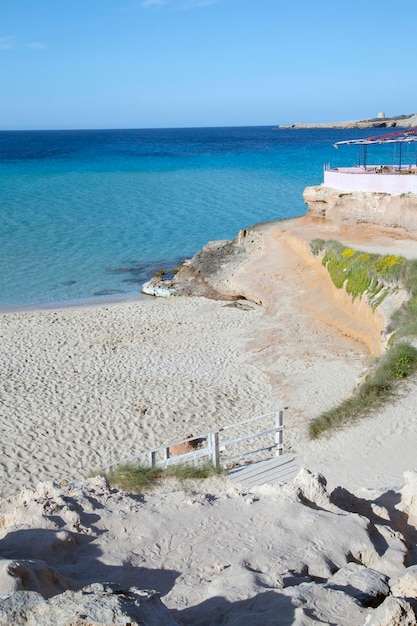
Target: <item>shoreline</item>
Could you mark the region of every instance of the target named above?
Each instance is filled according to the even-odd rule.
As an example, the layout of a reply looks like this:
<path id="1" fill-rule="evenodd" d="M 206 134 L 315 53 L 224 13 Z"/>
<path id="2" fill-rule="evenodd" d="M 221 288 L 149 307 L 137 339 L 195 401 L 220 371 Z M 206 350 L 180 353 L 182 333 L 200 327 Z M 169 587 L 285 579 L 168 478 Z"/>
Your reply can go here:
<path id="1" fill-rule="evenodd" d="M 37 303 L 25 305 L 8 305 L 0 306 L 0 315 L 4 315 L 16 313 L 26 313 L 46 311 L 57 311 L 75 309 L 85 309 L 124 303 L 145 302 L 151 297 L 141 292 L 129 295 L 125 294 L 123 296 L 119 294 L 112 297 L 108 296 L 103 296 L 84 299 L 79 299 L 67 301 L 57 301 L 45 303 Z"/>

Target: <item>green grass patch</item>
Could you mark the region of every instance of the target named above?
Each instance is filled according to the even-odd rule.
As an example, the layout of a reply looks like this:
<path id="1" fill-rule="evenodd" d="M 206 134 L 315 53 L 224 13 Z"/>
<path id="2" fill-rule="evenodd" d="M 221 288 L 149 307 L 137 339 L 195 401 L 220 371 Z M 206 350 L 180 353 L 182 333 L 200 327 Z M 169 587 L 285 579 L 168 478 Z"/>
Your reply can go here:
<path id="1" fill-rule="evenodd" d="M 149 491 L 155 486 L 165 479 L 170 478 L 175 478 L 179 480 L 196 479 L 203 479 L 222 474 L 225 471 L 221 468 L 215 468 L 211 462 L 197 466 L 185 464 L 178 464 L 172 465 L 166 468 L 150 467 L 130 462 L 120 464 L 103 474 L 112 488 L 117 488 L 130 493 L 141 493 Z"/>
<path id="2" fill-rule="evenodd" d="M 327 432 L 332 431 L 369 415 L 382 405 L 386 403 L 396 392 L 398 382 L 416 373 L 417 369 L 417 350 L 408 343 L 403 342 L 395 345 L 381 357 L 374 368 L 352 396 L 337 406 L 325 412 L 310 422 L 309 433 L 311 438 L 317 438 Z"/>

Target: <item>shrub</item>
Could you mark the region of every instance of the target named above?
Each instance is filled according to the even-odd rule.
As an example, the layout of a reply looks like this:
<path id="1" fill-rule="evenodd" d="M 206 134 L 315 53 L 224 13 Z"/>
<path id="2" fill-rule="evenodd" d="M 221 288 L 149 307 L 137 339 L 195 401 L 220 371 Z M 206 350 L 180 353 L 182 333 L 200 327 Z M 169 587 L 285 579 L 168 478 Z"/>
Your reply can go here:
<path id="1" fill-rule="evenodd" d="M 310 248 L 312 253 L 316 256 L 324 249 L 325 243 L 326 243 L 324 239 L 316 238 L 310 242 Z"/>

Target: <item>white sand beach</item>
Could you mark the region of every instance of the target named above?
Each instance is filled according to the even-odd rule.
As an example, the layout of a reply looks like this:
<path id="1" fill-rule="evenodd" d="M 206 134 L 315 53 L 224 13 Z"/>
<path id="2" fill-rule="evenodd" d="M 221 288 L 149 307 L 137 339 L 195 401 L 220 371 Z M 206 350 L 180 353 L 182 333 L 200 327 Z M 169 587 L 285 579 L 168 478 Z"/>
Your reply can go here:
<path id="1" fill-rule="evenodd" d="M 2 494 L 8 495 L 42 480 L 85 478 L 91 471 L 166 443 L 286 406 L 286 446 L 291 447 L 302 438 L 308 417 L 337 401 L 339 394 L 349 393 L 367 360 L 362 346 L 338 336 L 332 328 L 323 337 L 317 332 L 309 339 L 308 321 L 299 314 L 296 325 L 288 327 L 288 310 L 283 310 L 277 323 L 254 303 L 241 308 L 230 303 L 199 298 L 172 298 L 174 299 L 57 311 L 9 314 L 1 319 L 1 362 Z"/>
<path id="2" fill-rule="evenodd" d="M 243 294 L 248 300 L 218 300 L 201 297 L 176 297 L 81 308 L 3 314 L 0 319 L 1 494 L 6 497 L 45 482 L 37 491 L 27 490 L 0 503 L 0 554 L 5 560 L 1 593 L 20 588 L 9 559 L 42 559 L 74 582 L 61 588 L 76 588 L 110 579 L 123 585 L 157 589 L 176 621 L 154 622 L 160 624 L 313 624 L 317 623 L 364 624 L 369 610 L 318 585 L 320 579 L 329 581 L 335 572 L 350 566 L 375 569 L 388 580 L 404 571 L 410 547 L 401 527 L 381 530 L 388 547 L 381 551 L 372 538 L 375 517 L 393 520 L 396 496 L 405 481 L 404 472 L 415 469 L 417 382 L 406 383 L 394 401 L 372 417 L 318 441 L 307 440 L 308 421 L 350 394 L 365 372 L 381 339 L 379 323 L 364 315 L 357 317 L 330 288 L 318 264 L 309 261 L 300 231 L 312 228 L 299 220 L 258 226 L 256 242 L 242 261 L 225 269 L 218 280 L 229 294 Z M 321 491 L 320 481 L 305 474 L 298 485 L 259 487 L 248 493 L 222 478 L 197 486 L 167 485 L 154 495 L 132 497 L 112 492 L 98 481 L 79 482 L 95 470 L 160 445 L 286 406 L 284 448 L 295 453 L 298 466 L 326 475 L 328 492 Z M 397 243 L 388 232 L 368 240 L 365 228 L 357 244 L 388 251 Z M 67 560 L 51 556 L 56 541 L 73 544 Z M 12 543 L 24 528 L 42 539 L 36 549 L 27 541 Z M 339 485 L 357 495 L 330 501 L 328 494 Z M 399 247 L 412 257 L 417 246 L 413 238 L 400 240 Z M 301 583 L 315 585 L 311 598 Z M 82 536 L 91 538 L 90 549 L 83 548 Z M 292 592 L 276 593 L 288 585 Z"/>

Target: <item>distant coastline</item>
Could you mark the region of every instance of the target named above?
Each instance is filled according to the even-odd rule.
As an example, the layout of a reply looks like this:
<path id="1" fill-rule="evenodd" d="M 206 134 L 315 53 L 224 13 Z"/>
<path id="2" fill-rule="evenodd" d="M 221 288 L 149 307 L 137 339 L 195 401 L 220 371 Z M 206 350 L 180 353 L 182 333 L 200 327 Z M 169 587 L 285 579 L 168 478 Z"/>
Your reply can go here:
<path id="1" fill-rule="evenodd" d="M 327 128 L 339 128 L 343 129 L 366 128 L 394 128 L 392 127 L 407 128 L 417 126 L 417 113 L 407 115 L 400 115 L 392 117 L 378 117 L 369 119 L 321 123 L 304 123 L 298 122 L 294 124 L 284 125 L 279 125 L 276 129 L 304 129 Z"/>

